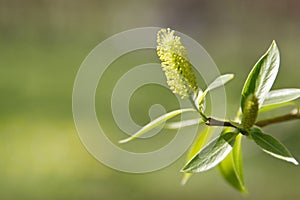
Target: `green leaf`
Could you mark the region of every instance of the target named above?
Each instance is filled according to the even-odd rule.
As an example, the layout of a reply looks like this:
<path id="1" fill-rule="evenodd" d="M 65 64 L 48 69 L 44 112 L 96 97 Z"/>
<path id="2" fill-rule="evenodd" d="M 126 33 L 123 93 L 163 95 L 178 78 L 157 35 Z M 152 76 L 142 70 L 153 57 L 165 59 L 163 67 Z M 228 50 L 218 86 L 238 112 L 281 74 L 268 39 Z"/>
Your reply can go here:
<path id="1" fill-rule="evenodd" d="M 175 122 L 170 122 L 165 124 L 164 128 L 169 129 L 179 129 L 185 127 L 186 127 L 194 125 L 198 125 L 204 122 L 199 118 L 195 118 L 197 119 L 192 119 L 186 120 Z"/>
<path id="2" fill-rule="evenodd" d="M 234 78 L 234 74 L 226 74 L 222 75 L 218 77 L 207 87 L 206 91 L 210 91 L 224 85 L 228 82 Z"/>
<path id="3" fill-rule="evenodd" d="M 204 92 L 200 92 L 195 101 L 196 104 L 200 105 L 204 103 L 205 96 L 206 96 L 208 92 L 219 87 L 224 85 L 228 82 L 234 78 L 234 74 L 225 74 L 218 77 L 211 83 L 210 84 Z"/>
<path id="4" fill-rule="evenodd" d="M 300 97 L 300 89 L 277 89 L 279 90 L 274 90 L 269 92 L 265 99 L 262 106 L 266 106 L 280 104 L 288 102 L 296 99 Z"/>
<path id="5" fill-rule="evenodd" d="M 194 142 L 189 150 L 189 152 L 187 156 L 187 161 L 188 161 L 194 157 L 201 149 L 207 142 L 211 136 L 213 132 L 214 128 L 212 127 L 207 126 L 198 136 Z M 182 185 L 186 184 L 187 180 L 188 181 L 192 174 L 190 173 L 185 173 L 183 178 L 181 182 Z"/>
<path id="6" fill-rule="evenodd" d="M 220 163 L 230 152 L 232 150 L 232 146 L 234 142 L 234 140 L 237 134 L 233 132 L 229 132 L 216 138 L 209 143 L 202 149 L 185 165 L 181 171 L 187 173 L 196 173 L 205 171 L 210 169 L 214 167 Z"/>
<path id="7" fill-rule="evenodd" d="M 276 139 L 270 135 L 264 133 L 258 128 L 255 127 L 251 129 L 250 134 L 257 145 L 261 147 L 263 151 L 275 157 L 292 163 L 296 165 L 298 165 L 298 163 L 296 159 L 294 158 L 286 147 Z"/>
<path id="8" fill-rule="evenodd" d="M 246 99 L 250 94 L 254 94 L 258 99 L 259 105 L 259 107 L 261 107 L 273 84 L 276 78 L 279 68 L 280 58 L 279 51 L 275 42 L 274 40 L 267 52 L 263 55 L 255 65 L 248 76 L 248 77 L 245 83 L 242 92 L 241 107 L 243 110 Z"/>
<path id="9" fill-rule="evenodd" d="M 262 107 L 262 108 L 259 109 L 259 112 L 260 114 L 263 113 L 270 111 L 273 111 L 280 108 L 293 108 L 295 107 L 295 103 L 290 101 L 291 102 L 286 102 L 278 104 L 267 105 Z"/>
<path id="10" fill-rule="evenodd" d="M 247 192 L 244 183 L 244 177 L 243 170 L 242 157 L 241 142 L 242 136 L 240 133 L 236 138 L 235 143 L 233 147 L 233 149 L 228 155 L 218 166 L 220 172 L 225 180 L 238 190 L 245 193 Z"/>
<path id="11" fill-rule="evenodd" d="M 119 143 L 125 143 L 137 138 L 149 131 L 158 126 L 164 122 L 176 116 L 185 112 L 194 112 L 197 110 L 193 109 L 179 109 L 165 114 L 157 118 L 146 125 L 134 134 L 127 138 L 119 141 Z"/>
<path id="12" fill-rule="evenodd" d="M 233 153 L 233 159 L 236 169 L 237 176 L 238 176 L 242 187 L 244 187 L 244 175 L 243 168 L 242 155 L 241 142 L 242 138 L 242 134 L 239 134 L 236 138 L 232 153 Z"/>

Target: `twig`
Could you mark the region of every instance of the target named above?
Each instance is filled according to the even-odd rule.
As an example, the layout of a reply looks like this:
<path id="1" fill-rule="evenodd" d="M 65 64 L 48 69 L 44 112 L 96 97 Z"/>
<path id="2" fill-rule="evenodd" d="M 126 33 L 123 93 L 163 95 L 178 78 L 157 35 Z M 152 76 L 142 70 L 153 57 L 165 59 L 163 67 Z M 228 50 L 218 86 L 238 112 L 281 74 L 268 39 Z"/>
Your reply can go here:
<path id="1" fill-rule="evenodd" d="M 254 124 L 257 126 L 262 127 L 273 124 L 277 123 L 284 122 L 297 119 L 300 119 L 300 108 L 298 108 L 293 110 L 288 114 L 272 118 L 259 121 Z M 214 126 L 231 127 L 236 128 L 240 130 L 242 134 L 248 135 L 247 134 L 247 132 L 243 130 L 239 127 L 235 126 L 235 125 L 228 121 L 223 121 L 219 120 L 209 117 L 205 123 L 206 125 L 210 126 Z"/>
<path id="2" fill-rule="evenodd" d="M 272 118 L 264 120 L 259 121 L 254 124 L 258 126 L 260 127 L 263 127 L 271 124 L 283 122 L 292 120 L 296 119 L 300 119 L 300 108 L 292 110 L 289 114 L 288 114 Z"/>
<path id="3" fill-rule="evenodd" d="M 232 127 L 236 128 L 236 126 L 235 126 L 229 122 L 227 121 L 222 121 L 209 117 L 205 123 L 206 125 L 211 126 L 221 126 Z"/>

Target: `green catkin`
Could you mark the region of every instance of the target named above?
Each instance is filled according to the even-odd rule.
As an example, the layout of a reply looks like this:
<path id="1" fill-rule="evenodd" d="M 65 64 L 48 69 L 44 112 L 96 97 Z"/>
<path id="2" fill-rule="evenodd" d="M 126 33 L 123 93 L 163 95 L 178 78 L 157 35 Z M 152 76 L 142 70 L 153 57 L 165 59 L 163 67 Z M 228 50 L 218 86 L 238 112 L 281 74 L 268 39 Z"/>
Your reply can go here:
<path id="1" fill-rule="evenodd" d="M 166 76 L 168 84 L 173 93 L 178 94 L 181 98 L 185 98 L 191 95 L 197 91 L 198 87 L 195 76 L 193 72 L 192 66 L 188 59 L 186 48 L 182 45 L 180 37 L 174 35 L 174 31 L 169 29 L 163 29 L 158 32 L 157 37 L 157 42 L 158 44 L 157 49 L 157 53 L 162 63 L 161 64 L 163 70 Z"/>
<path id="2" fill-rule="evenodd" d="M 244 129 L 247 131 L 249 131 L 251 127 L 255 124 L 257 118 L 259 106 L 258 105 L 258 101 L 257 97 L 253 94 L 250 94 L 246 99 L 243 110 L 242 124 Z"/>

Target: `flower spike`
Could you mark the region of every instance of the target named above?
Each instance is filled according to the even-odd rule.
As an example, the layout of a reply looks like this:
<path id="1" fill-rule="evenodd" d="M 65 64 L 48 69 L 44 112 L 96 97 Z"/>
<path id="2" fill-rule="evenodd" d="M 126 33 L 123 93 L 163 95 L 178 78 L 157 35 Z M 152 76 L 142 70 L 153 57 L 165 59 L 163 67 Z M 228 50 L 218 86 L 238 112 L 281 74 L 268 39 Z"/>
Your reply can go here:
<path id="1" fill-rule="evenodd" d="M 173 92 L 184 98 L 188 97 L 194 94 L 198 89 L 198 87 L 191 63 L 189 61 L 186 48 L 182 45 L 180 37 L 174 35 L 174 31 L 169 29 L 163 29 L 158 32 L 157 37 L 157 42 L 158 44 L 157 49 L 157 53 L 159 57 L 162 62 L 162 68 L 165 73 L 167 80 L 168 85 Z"/>

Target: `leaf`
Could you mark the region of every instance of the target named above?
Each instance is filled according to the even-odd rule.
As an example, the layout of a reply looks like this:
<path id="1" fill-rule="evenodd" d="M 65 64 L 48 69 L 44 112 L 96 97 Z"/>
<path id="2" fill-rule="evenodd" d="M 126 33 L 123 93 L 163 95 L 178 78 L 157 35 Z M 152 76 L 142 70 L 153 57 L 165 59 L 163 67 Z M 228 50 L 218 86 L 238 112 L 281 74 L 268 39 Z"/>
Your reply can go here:
<path id="1" fill-rule="evenodd" d="M 274 40 L 267 52 L 263 55 L 255 65 L 249 74 L 242 91 L 241 107 L 243 110 L 246 99 L 250 94 L 254 94 L 258 99 L 259 105 L 259 107 L 261 107 L 273 84 L 276 78 L 279 68 L 280 58 L 279 51 L 275 42 Z"/>
<path id="2" fill-rule="evenodd" d="M 270 135 L 263 133 L 259 128 L 255 128 L 255 127 L 251 129 L 250 134 L 257 145 L 261 147 L 263 151 L 275 157 L 292 163 L 296 165 L 298 165 L 298 163 L 296 159 L 294 158 L 286 147 L 276 139 Z"/>
<path id="3" fill-rule="evenodd" d="M 241 142 L 242 138 L 242 134 L 239 134 L 236 138 L 232 153 L 233 153 L 233 158 L 236 169 L 237 174 L 240 180 L 241 186 L 244 187 L 244 175 L 243 168 L 242 155 Z"/>
<path id="4" fill-rule="evenodd" d="M 180 114 L 185 112 L 189 112 L 196 111 L 195 109 L 179 109 L 165 114 L 155 119 L 143 127 L 138 131 L 134 134 L 127 138 L 119 141 L 119 143 L 125 143 L 137 138 L 142 135 L 149 131 L 158 126 L 164 122 Z"/>
<path id="5" fill-rule="evenodd" d="M 224 85 L 228 82 L 234 78 L 234 74 L 226 74 L 222 75 L 218 77 L 207 87 L 206 91 L 210 91 Z"/>
<path id="6" fill-rule="evenodd" d="M 242 157 L 241 142 L 242 136 L 240 133 L 236 138 L 235 143 L 233 147 L 233 149 L 228 155 L 218 166 L 220 172 L 225 180 L 238 190 L 245 193 L 247 192 L 244 183 L 244 178 L 242 161 Z"/>
<path id="7" fill-rule="evenodd" d="M 212 127 L 207 126 L 198 136 L 194 142 L 189 150 L 189 152 L 187 156 L 187 161 L 188 161 L 194 157 L 201 149 L 207 142 L 211 136 L 213 132 L 214 128 Z M 185 173 L 183 178 L 181 182 L 182 185 L 186 184 L 187 180 L 188 181 L 192 174 L 190 173 Z"/>
<path id="8" fill-rule="evenodd" d="M 198 95 L 197 100 L 194 102 L 198 102 L 199 106 L 200 105 L 204 102 L 205 97 L 209 91 L 210 91 L 224 85 L 228 82 L 234 78 L 234 74 L 226 74 L 222 75 L 218 77 L 211 83 L 210 84 L 204 92 L 200 93 L 202 95 Z"/>
<path id="9" fill-rule="evenodd" d="M 265 99 L 262 106 L 265 107 L 263 106 L 275 105 L 285 103 L 296 99 L 300 97 L 300 89 L 277 89 L 279 90 L 274 90 L 269 92 Z"/>
<path id="10" fill-rule="evenodd" d="M 195 96 L 193 98 L 194 104 L 198 110 L 204 112 L 206 106 L 205 102 L 205 98 L 206 94 L 203 94 L 205 93 L 201 90 L 199 90 L 196 94 L 195 92 Z"/>
<path id="11" fill-rule="evenodd" d="M 186 127 L 194 125 L 198 125 L 204 122 L 199 118 L 195 118 L 197 119 L 192 119 L 186 120 L 175 122 L 170 122 L 165 124 L 164 128 L 169 129 L 179 129 L 185 127 Z"/>
<path id="12" fill-rule="evenodd" d="M 229 154 L 232 149 L 232 146 L 234 142 L 234 140 L 237 134 L 233 132 L 229 132 L 216 138 L 209 143 L 202 149 L 185 165 L 181 171 L 183 172 L 190 173 L 196 173 L 205 171 L 210 169 L 214 167 L 218 164 Z"/>
<path id="13" fill-rule="evenodd" d="M 285 103 L 275 104 L 269 105 L 263 106 L 263 107 L 259 109 L 259 113 L 262 114 L 260 113 L 264 113 L 266 112 L 275 110 L 279 108 L 284 108 L 293 107 L 293 108 L 295 107 L 295 103 L 293 102 L 283 102 Z"/>

